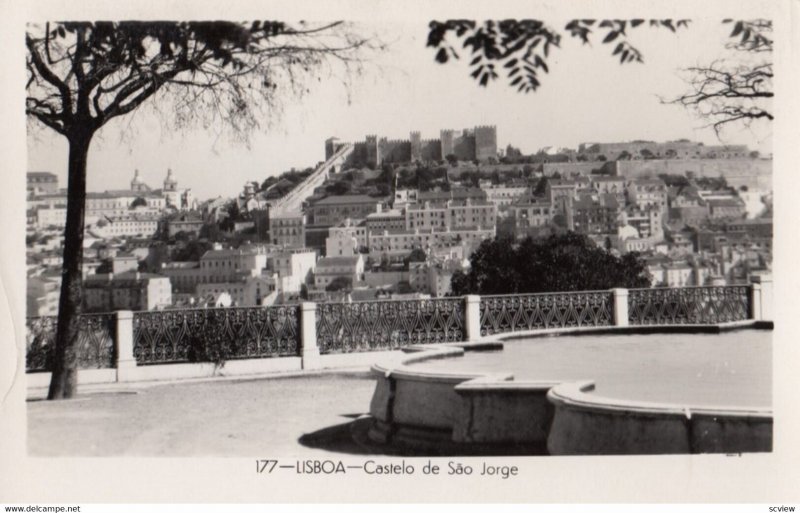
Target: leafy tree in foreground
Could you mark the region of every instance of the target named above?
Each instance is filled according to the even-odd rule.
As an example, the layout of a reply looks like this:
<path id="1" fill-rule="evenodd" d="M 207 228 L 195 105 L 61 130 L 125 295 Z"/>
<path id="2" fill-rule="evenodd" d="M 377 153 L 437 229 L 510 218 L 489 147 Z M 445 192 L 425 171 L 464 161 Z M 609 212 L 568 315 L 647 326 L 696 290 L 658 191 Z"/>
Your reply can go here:
<path id="1" fill-rule="evenodd" d="M 629 41 L 629 35 L 641 27 L 662 28 L 673 32 L 689 27 L 690 20 L 652 19 L 611 20 L 575 19 L 568 21 L 560 31 L 537 19 L 476 20 L 430 21 L 427 45 L 435 51 L 435 60 L 443 64 L 459 59 L 463 51 L 469 60 L 470 76 L 482 87 L 504 75 L 509 86 L 525 93 L 534 92 L 540 87 L 541 73 L 549 73 L 551 52 L 561 47 L 562 33 L 589 45 L 594 38 L 602 38 L 600 43 L 614 50 L 610 53 L 622 63 L 644 63 L 643 53 Z M 719 136 L 721 129 L 731 123 L 740 123 L 749 126 L 753 121 L 774 119 L 770 101 L 773 96 L 772 21 L 763 19 L 747 20 L 726 19 L 721 22 L 734 26 L 725 49 L 734 51 L 734 58 L 715 61 L 708 65 L 691 67 L 686 70 L 691 91 L 666 102 L 681 105 L 708 120 Z"/>
<path id="2" fill-rule="evenodd" d="M 544 239 L 527 238 L 519 242 L 511 238 L 499 238 L 482 243 L 470 258 L 471 267 L 468 273 L 456 272 L 451 283 L 453 295 L 476 294 L 499 294 L 594 290 L 603 290 L 618 287 L 629 288 L 650 287 L 650 279 L 645 263 L 636 252 L 617 257 L 597 245 L 585 236 L 571 232 L 561 235 L 554 235 Z"/>
<path id="3" fill-rule="evenodd" d="M 552 51 L 560 47 L 562 35 L 559 31 L 536 19 L 508 19 L 497 21 L 451 20 L 430 22 L 427 46 L 436 50 L 435 61 L 444 64 L 453 59 L 459 59 L 462 48 L 469 52 L 471 77 L 484 87 L 504 74 L 510 86 L 526 93 L 537 90 L 540 85 L 539 72 L 549 73 L 547 61 Z M 611 20 L 573 19 L 564 26 L 563 31 L 589 45 L 595 31 L 605 33 L 601 42 L 614 47 L 612 55 L 622 63 L 643 62 L 642 53 L 628 41 L 629 33 L 642 26 L 665 28 L 673 32 L 688 26 L 690 20 L 652 19 Z M 461 43 L 461 48 L 455 48 L 453 38 Z"/>
<path id="4" fill-rule="evenodd" d="M 367 39 L 354 35 L 349 26 L 340 22 L 313 26 L 301 23 L 294 27 L 281 22 L 208 22 L 77 22 L 30 24 L 26 32 L 26 113 L 33 126 L 44 126 L 63 136 L 68 141 L 68 199 L 61 291 L 55 346 L 55 360 L 48 398 L 53 399 L 73 396 L 77 377 L 78 316 L 82 299 L 81 269 L 86 191 L 86 172 L 90 145 L 96 133 L 109 122 L 150 106 L 179 128 L 195 123 L 218 131 L 223 127 L 242 140 L 263 121 L 269 121 L 280 98 L 305 92 L 304 82 L 336 62 L 344 66 L 346 76 L 358 69 L 363 50 L 373 46 Z"/>

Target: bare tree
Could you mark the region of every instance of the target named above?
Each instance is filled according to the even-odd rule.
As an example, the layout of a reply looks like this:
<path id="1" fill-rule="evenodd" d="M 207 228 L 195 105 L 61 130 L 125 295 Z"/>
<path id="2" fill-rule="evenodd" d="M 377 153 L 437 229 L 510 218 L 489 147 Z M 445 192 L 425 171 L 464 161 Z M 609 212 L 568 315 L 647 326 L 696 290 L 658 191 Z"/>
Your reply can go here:
<path id="1" fill-rule="evenodd" d="M 147 106 L 160 109 L 167 105 L 169 121 L 179 128 L 198 121 L 205 127 L 227 127 L 240 138 L 260 125 L 286 94 L 302 94 L 309 76 L 342 64 L 346 76 L 360 70 L 364 50 L 379 46 L 353 32 L 352 27 L 341 22 L 314 25 L 256 21 L 251 23 L 211 22 L 73 22 L 30 25 L 26 33 L 26 64 L 28 73 L 26 111 L 29 119 L 65 137 L 69 145 L 67 217 L 53 371 L 48 397 L 52 399 L 71 397 L 76 392 L 78 320 L 82 301 L 82 267 L 87 161 L 93 136 L 110 121 Z"/>
<path id="2" fill-rule="evenodd" d="M 741 124 L 748 127 L 755 121 L 772 121 L 774 117 L 771 104 L 773 96 L 772 21 L 760 19 L 747 21 L 724 20 L 734 25 L 730 37 L 735 40 L 725 45 L 732 54 L 729 58 L 716 60 L 707 65 L 687 68 L 685 72 L 689 90 L 680 96 L 665 102 L 680 105 L 693 111 L 701 118 L 707 120 L 719 137 L 725 127 L 735 124 Z"/>

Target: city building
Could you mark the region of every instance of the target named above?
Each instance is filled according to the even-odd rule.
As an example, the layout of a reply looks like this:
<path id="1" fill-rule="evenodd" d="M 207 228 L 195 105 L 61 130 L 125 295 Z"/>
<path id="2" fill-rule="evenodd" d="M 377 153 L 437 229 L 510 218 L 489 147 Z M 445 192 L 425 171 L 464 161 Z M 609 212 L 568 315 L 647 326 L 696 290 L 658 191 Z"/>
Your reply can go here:
<path id="1" fill-rule="evenodd" d="M 433 202 L 427 201 L 406 206 L 406 230 L 436 230 L 449 229 L 453 230 L 465 228 L 492 228 L 496 227 L 497 211 L 497 205 L 484 200 L 478 201 L 467 199 L 463 200 L 447 200 L 443 202 Z"/>
<path id="2" fill-rule="evenodd" d="M 41 316 L 53 316 L 58 314 L 59 305 L 61 278 L 60 273 L 54 274 L 43 274 L 39 276 L 28 277 L 27 281 L 26 300 L 26 316 L 30 317 Z"/>
<path id="3" fill-rule="evenodd" d="M 167 235 L 171 238 L 180 233 L 195 235 L 193 236 L 198 237 L 205 223 L 199 212 L 180 212 L 169 216 L 163 220 L 164 230 Z"/>
<path id="4" fill-rule="evenodd" d="M 380 207 L 377 212 L 367 215 L 365 221 L 366 230 L 368 234 L 373 233 L 382 233 L 385 231 L 392 233 L 402 231 L 406 229 L 406 218 L 404 213 L 401 209 L 382 210 Z"/>
<path id="5" fill-rule="evenodd" d="M 360 248 L 368 248 L 368 237 L 366 225 L 364 221 L 354 224 L 347 218 L 341 225 L 329 228 L 329 234 L 326 240 L 326 256 L 352 256 L 360 253 Z"/>
<path id="6" fill-rule="evenodd" d="M 121 237 L 151 237 L 157 233 L 160 220 L 159 215 L 145 214 L 126 214 L 120 215 L 106 216 L 100 219 L 92 229 L 94 233 L 104 238 Z"/>
<path id="7" fill-rule="evenodd" d="M 488 201 L 495 204 L 498 207 L 504 207 L 510 205 L 514 202 L 529 194 L 530 190 L 530 186 L 514 186 L 502 184 L 494 185 L 482 186 L 481 189 L 485 191 Z"/>
<path id="8" fill-rule="evenodd" d="M 197 286 L 201 284 L 232 282 L 244 275 L 259 276 L 267 266 L 268 254 L 265 247 L 254 245 L 233 249 L 224 249 L 219 246 L 204 253 L 198 262 L 173 262 L 163 264 L 160 273 L 169 278 L 176 291 L 182 293 L 195 293 Z"/>
<path id="9" fill-rule="evenodd" d="M 303 248 L 298 249 L 287 249 L 271 254 L 270 259 L 269 266 L 276 274 L 279 291 L 285 293 L 299 293 L 304 284 L 308 284 L 313 282 L 313 276 L 316 268 L 317 256 L 316 251 Z"/>
<path id="10" fill-rule="evenodd" d="M 232 300 L 231 306 L 240 306 L 247 307 L 267 305 L 274 303 L 277 287 L 277 277 L 273 275 L 242 275 L 231 281 L 202 284 L 197 284 L 196 295 L 202 298 L 210 296 L 216 297 L 220 294 L 227 293 Z"/>
<path id="11" fill-rule="evenodd" d="M 112 273 L 89 275 L 84 281 L 83 299 L 84 303 L 84 310 L 88 312 L 104 312 L 120 310 L 149 310 L 171 306 L 172 301 L 172 290 L 169 278 L 164 276 L 129 271 L 119 274 Z"/>
<path id="12" fill-rule="evenodd" d="M 306 210 L 308 218 L 308 224 L 320 226 L 336 226 L 348 218 L 353 219 L 363 219 L 370 214 L 378 211 L 379 205 L 383 206 L 383 199 L 362 195 L 344 195 L 342 196 L 329 196 L 309 204 Z"/>
<path id="13" fill-rule="evenodd" d="M 641 209 L 653 206 L 660 208 L 662 212 L 667 212 L 668 204 L 667 185 L 660 179 L 647 179 L 643 178 L 634 180 L 628 183 L 626 189 L 628 202 L 633 205 Z"/>
<path id="14" fill-rule="evenodd" d="M 306 229 L 305 231 L 306 220 L 305 215 L 301 212 L 278 211 L 270 210 L 268 216 L 270 242 L 276 245 L 289 248 L 301 248 L 305 246 L 306 240 Z"/>
<path id="15" fill-rule="evenodd" d="M 51 194 L 56 194 L 58 191 L 58 176 L 49 172 L 28 172 L 26 188 L 28 196 L 33 197 Z"/>
<path id="16" fill-rule="evenodd" d="M 573 224 L 572 228 L 576 232 L 589 235 L 596 234 L 613 234 L 617 233 L 617 229 L 621 207 L 615 195 L 610 194 L 601 194 L 594 196 L 588 195 L 584 195 L 574 202 L 573 207 Z"/>
<path id="17" fill-rule="evenodd" d="M 484 240 L 494 238 L 497 231 L 493 228 L 472 228 L 452 230 L 448 229 L 440 230 L 430 229 L 425 231 L 416 229 L 397 233 L 370 234 L 369 241 L 370 255 L 385 255 L 390 256 L 410 253 L 414 249 L 428 250 L 433 248 L 455 246 L 463 244 L 470 248 L 469 253 L 476 248 Z"/>
<path id="18" fill-rule="evenodd" d="M 530 227 L 540 227 L 551 223 L 555 213 L 552 207 L 551 203 L 542 198 L 538 198 L 533 196 L 529 196 L 513 204 L 509 208 L 509 214 L 514 220 L 515 233 L 519 236 L 523 235 Z"/>
<path id="19" fill-rule="evenodd" d="M 744 201 L 737 197 L 731 197 L 729 198 L 710 198 L 706 199 L 709 211 L 709 217 L 714 220 L 727 219 L 741 219 L 745 217 L 746 213 L 746 207 Z"/>
<path id="20" fill-rule="evenodd" d="M 316 269 L 314 275 L 314 284 L 317 289 L 324 289 L 338 278 L 343 278 L 350 281 L 351 286 L 364 280 L 364 267 L 365 263 L 362 255 L 356 255 L 354 256 L 332 256 L 320 258 L 316 264 Z"/>
<path id="21" fill-rule="evenodd" d="M 625 199 L 626 187 L 626 181 L 624 177 L 618 176 L 612 176 L 600 175 L 591 177 L 591 187 L 594 192 L 600 194 L 611 194 L 617 196 L 618 200 L 622 201 Z"/>

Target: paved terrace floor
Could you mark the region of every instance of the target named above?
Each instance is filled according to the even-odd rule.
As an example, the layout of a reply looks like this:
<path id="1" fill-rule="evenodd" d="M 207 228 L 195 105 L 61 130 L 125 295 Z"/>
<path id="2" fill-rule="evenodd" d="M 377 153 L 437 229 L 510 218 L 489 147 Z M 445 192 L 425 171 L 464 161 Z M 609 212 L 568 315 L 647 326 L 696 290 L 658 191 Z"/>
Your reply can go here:
<path id="1" fill-rule="evenodd" d="M 360 424 L 356 419 L 367 412 L 375 383 L 368 370 L 346 372 L 305 374 L 264 378 L 220 378 L 194 382 L 84 387 L 75 399 L 60 401 L 42 401 L 43 390 L 33 391 L 28 402 L 28 453 L 33 456 L 208 456 L 249 457 L 260 454 L 290 456 L 319 457 L 333 453 L 368 454 L 382 451 L 354 442 L 351 431 Z"/>

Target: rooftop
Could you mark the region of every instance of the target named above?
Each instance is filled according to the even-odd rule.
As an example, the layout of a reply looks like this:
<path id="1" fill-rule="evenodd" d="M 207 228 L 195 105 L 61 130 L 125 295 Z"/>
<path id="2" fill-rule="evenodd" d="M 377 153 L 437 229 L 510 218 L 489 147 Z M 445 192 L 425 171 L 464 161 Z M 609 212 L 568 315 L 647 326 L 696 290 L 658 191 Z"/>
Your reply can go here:
<path id="1" fill-rule="evenodd" d="M 341 196 L 329 196 L 320 200 L 315 202 L 313 206 L 322 205 L 330 205 L 353 204 L 365 204 L 369 203 L 376 204 L 382 202 L 385 198 L 377 198 L 364 195 L 343 195 Z"/>
<path id="2" fill-rule="evenodd" d="M 55 180 L 57 180 L 57 175 L 53 173 L 49 172 L 28 172 L 27 174 L 27 178 L 35 178 L 39 179 L 44 178 Z"/>
<path id="3" fill-rule="evenodd" d="M 319 259 L 316 264 L 317 268 L 323 267 L 348 265 L 355 266 L 359 259 L 363 258 L 359 255 L 355 256 L 346 256 L 324 257 Z"/>

